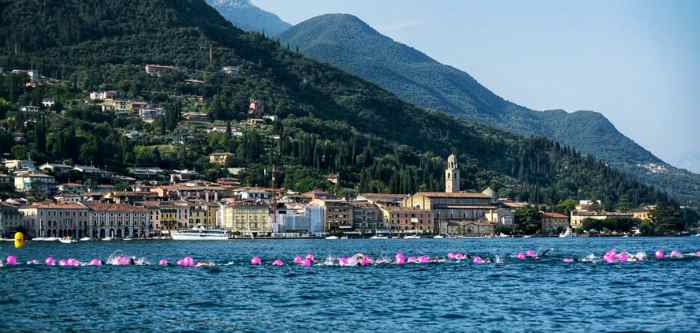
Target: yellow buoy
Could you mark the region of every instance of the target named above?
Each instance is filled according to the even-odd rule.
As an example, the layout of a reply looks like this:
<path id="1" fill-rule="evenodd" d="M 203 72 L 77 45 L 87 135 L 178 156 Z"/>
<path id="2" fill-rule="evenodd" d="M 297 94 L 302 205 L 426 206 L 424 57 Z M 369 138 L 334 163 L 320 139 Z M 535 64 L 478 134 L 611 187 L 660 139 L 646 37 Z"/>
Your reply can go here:
<path id="1" fill-rule="evenodd" d="M 14 240 L 15 246 L 17 249 L 22 248 L 25 244 L 25 238 L 23 233 L 21 232 L 16 232 L 15 235 Z"/>

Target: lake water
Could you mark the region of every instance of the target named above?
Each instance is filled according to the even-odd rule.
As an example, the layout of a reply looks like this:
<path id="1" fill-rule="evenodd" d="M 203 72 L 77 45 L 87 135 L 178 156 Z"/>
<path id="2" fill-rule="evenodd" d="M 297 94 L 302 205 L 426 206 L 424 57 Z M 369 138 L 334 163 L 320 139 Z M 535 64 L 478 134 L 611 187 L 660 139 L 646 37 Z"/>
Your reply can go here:
<path id="1" fill-rule="evenodd" d="M 651 256 L 659 248 L 690 253 L 700 250 L 700 237 L 679 238 L 392 240 L 320 240 L 197 242 L 97 242 L 72 245 L 31 243 L 18 251 L 9 243 L 0 244 L 0 258 L 15 254 L 21 262 L 34 259 L 75 257 L 83 262 L 95 257 L 105 258 L 119 251 L 130 256 L 143 257 L 156 264 L 162 257 L 172 261 L 185 256 L 216 262 L 216 269 L 148 266 L 113 266 L 72 268 L 22 265 L 0 268 L 0 332 L 297 332 L 318 331 L 348 332 L 569 331 L 700 331 L 700 258 L 670 259 L 618 264 L 579 262 L 568 264 L 561 262 L 564 257 L 582 258 L 592 253 L 600 256 L 610 248 L 632 252 L 645 251 Z M 307 268 L 290 265 L 293 256 L 314 253 L 319 260 L 328 256 L 348 256 L 361 252 L 376 257 L 392 257 L 397 250 L 412 255 L 446 256 L 447 252 L 458 251 L 493 259 L 498 255 L 505 258 L 502 264 L 475 265 L 471 262 L 351 267 L 316 266 Z M 530 249 L 551 250 L 539 260 L 517 261 L 512 254 Z M 265 266 L 251 267 L 248 262 L 253 255 L 262 256 Z M 268 264 L 277 257 L 288 261 L 285 267 L 273 267 Z"/>

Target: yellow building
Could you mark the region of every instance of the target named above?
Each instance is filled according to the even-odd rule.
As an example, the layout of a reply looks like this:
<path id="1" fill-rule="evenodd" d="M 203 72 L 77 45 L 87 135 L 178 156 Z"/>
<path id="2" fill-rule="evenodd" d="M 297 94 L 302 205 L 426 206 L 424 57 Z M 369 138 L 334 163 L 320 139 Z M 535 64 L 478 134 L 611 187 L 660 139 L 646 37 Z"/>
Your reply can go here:
<path id="1" fill-rule="evenodd" d="M 235 204 L 222 207 L 222 224 L 225 229 L 237 235 L 258 237 L 271 235 L 272 231 L 271 214 L 268 206 L 249 203 L 235 203 Z"/>
<path id="2" fill-rule="evenodd" d="M 230 153 L 216 153 L 209 155 L 209 163 L 215 165 L 221 166 L 222 167 L 226 167 L 230 166 L 233 161 L 233 159 L 234 155 Z"/>
<path id="3" fill-rule="evenodd" d="M 583 222 L 587 219 L 599 220 L 616 219 L 631 219 L 635 216 L 631 213 L 607 212 L 600 212 L 578 211 L 572 211 L 571 216 L 570 224 L 572 228 L 579 228 L 583 226 Z"/>

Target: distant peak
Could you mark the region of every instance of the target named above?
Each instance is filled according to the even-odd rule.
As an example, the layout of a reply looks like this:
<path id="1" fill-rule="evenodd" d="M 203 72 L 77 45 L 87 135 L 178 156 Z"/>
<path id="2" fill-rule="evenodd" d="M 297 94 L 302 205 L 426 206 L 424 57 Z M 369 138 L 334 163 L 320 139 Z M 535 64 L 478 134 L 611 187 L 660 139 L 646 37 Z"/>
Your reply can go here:
<path id="1" fill-rule="evenodd" d="M 248 0 L 208 0 L 209 4 L 213 6 L 225 6 L 235 8 L 245 8 L 256 7 Z"/>

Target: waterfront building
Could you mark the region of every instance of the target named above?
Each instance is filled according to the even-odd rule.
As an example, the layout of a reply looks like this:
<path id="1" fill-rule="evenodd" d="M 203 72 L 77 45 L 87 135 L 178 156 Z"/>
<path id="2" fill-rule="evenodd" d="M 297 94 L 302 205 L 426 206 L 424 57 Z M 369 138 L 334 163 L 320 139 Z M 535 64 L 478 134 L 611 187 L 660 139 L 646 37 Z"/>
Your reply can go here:
<path id="1" fill-rule="evenodd" d="M 450 235 L 459 235 L 472 237 L 476 237 L 488 235 L 493 235 L 495 232 L 495 224 L 490 222 L 481 220 L 482 221 L 459 221 L 454 223 L 450 223 L 446 225 L 446 233 Z"/>
<path id="2" fill-rule="evenodd" d="M 88 234 L 91 238 L 100 239 L 107 237 L 126 238 L 143 238 L 149 236 L 153 227 L 150 217 L 150 213 L 146 208 L 120 204 L 89 203 L 90 220 Z"/>
<path id="3" fill-rule="evenodd" d="M 631 211 L 632 215 L 633 213 L 633 218 L 643 221 L 651 221 L 652 219 L 653 214 L 657 206 L 653 205 L 649 205 L 651 206 L 645 206 L 639 209 Z"/>
<path id="4" fill-rule="evenodd" d="M 486 212 L 486 220 L 499 226 L 511 227 L 515 225 L 514 209 L 500 207 L 500 208 Z"/>
<path id="5" fill-rule="evenodd" d="M 353 208 L 349 202 L 342 200 L 326 200 L 316 199 L 311 201 L 310 205 L 316 207 L 320 208 L 325 232 L 331 234 L 341 234 L 348 233 L 353 231 L 353 216 L 352 218 Z"/>
<path id="6" fill-rule="evenodd" d="M 310 213 L 305 209 L 304 205 L 296 203 L 285 204 L 285 209 L 281 210 L 278 210 L 277 222 L 273 226 L 273 234 L 288 235 L 300 236 L 310 234 L 312 234 Z"/>
<path id="7" fill-rule="evenodd" d="M 32 237 L 67 237 L 80 238 L 90 235 L 89 230 L 90 219 L 88 207 L 81 203 L 64 203 L 42 202 L 40 203 L 35 203 L 29 206 L 20 208 L 19 211 L 23 217 L 23 225 L 29 232 Z"/>
<path id="8" fill-rule="evenodd" d="M 367 201 L 354 201 L 350 203 L 352 210 L 352 223 L 353 231 L 359 235 L 368 234 L 373 234 L 378 231 L 382 231 L 385 227 L 383 221 L 383 215 L 380 209 L 374 204 Z"/>
<path id="9" fill-rule="evenodd" d="M 409 208 L 405 208 L 390 206 L 383 206 L 382 210 L 385 228 L 389 230 L 393 234 L 403 235 L 418 234 L 434 234 L 434 225 L 432 212 L 429 210 L 425 210 Z"/>
<path id="10" fill-rule="evenodd" d="M 566 215 L 554 212 L 542 212 L 542 233 L 549 234 L 558 234 L 563 232 L 570 227 L 569 221 L 569 217 Z"/>
<path id="11" fill-rule="evenodd" d="M 16 191 L 21 192 L 31 192 L 45 194 L 50 194 L 54 192 L 56 185 L 55 178 L 43 173 L 27 171 L 29 172 L 19 172 L 15 174 L 14 182 Z"/>
<path id="12" fill-rule="evenodd" d="M 22 215 L 16 207 L 0 202 L 0 237 L 5 238 L 12 238 L 15 232 L 20 231 L 28 232 L 23 226 L 23 220 Z"/>
<path id="13" fill-rule="evenodd" d="M 579 228 L 583 226 L 584 220 L 589 219 L 599 220 L 616 219 L 634 219 L 634 213 L 608 212 L 599 212 L 585 211 L 573 210 L 571 214 L 570 224 L 572 228 Z"/>
<path id="14" fill-rule="evenodd" d="M 225 229 L 237 235 L 252 237 L 269 236 L 273 233 L 271 219 L 270 210 L 267 205 L 250 202 L 237 202 L 229 205 L 226 205 L 221 208 L 222 224 Z"/>
<path id="15" fill-rule="evenodd" d="M 495 224 L 487 221 L 486 214 L 497 209 L 490 195 L 482 193 L 473 193 L 459 192 L 455 193 L 435 192 L 419 192 L 405 199 L 402 203 L 402 207 L 423 210 L 428 210 L 432 212 L 433 218 L 435 224 L 434 231 L 441 234 L 452 234 L 449 230 L 458 231 L 463 230 L 468 231 L 471 225 L 472 230 L 488 230 L 489 228 L 474 225 L 473 222 L 481 222 Z"/>

